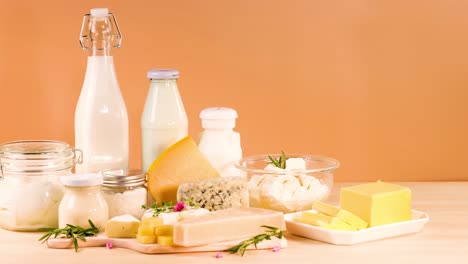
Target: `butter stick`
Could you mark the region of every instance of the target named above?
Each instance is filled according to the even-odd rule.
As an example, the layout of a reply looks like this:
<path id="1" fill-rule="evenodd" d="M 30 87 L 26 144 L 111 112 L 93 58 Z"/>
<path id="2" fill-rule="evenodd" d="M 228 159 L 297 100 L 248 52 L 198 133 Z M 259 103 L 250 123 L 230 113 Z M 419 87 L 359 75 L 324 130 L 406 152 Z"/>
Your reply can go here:
<path id="1" fill-rule="evenodd" d="M 283 213 L 259 208 L 229 208 L 202 215 L 178 222 L 174 226 L 174 244 L 187 247 L 192 246 L 196 246 L 214 243 L 218 242 L 236 240 L 249 238 L 261 233 L 265 233 L 265 228 L 261 227 L 263 225 L 274 226 L 284 231 L 285 227 Z"/>

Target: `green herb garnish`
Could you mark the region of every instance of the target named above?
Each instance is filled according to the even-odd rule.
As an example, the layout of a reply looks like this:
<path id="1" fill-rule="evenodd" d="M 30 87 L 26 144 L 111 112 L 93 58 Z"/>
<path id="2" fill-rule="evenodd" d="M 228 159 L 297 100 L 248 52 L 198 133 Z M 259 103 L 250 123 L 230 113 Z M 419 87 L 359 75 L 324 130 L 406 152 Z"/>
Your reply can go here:
<path id="1" fill-rule="evenodd" d="M 155 217 L 162 213 L 172 212 L 176 211 L 180 211 L 186 208 L 185 206 L 194 207 L 194 205 L 192 201 L 191 200 L 187 200 L 185 201 L 178 202 L 175 206 L 172 202 L 162 202 L 162 203 L 161 207 L 160 205 L 159 207 L 157 202 L 155 202 L 149 207 L 145 205 L 142 205 L 141 208 L 146 210 L 147 209 L 153 211 L 153 217 Z"/>
<path id="2" fill-rule="evenodd" d="M 240 252 L 241 256 L 243 256 L 245 252 L 246 249 L 253 244 L 257 249 L 257 244 L 265 240 L 271 240 L 272 237 L 276 237 L 280 239 L 284 236 L 281 230 L 275 227 L 264 225 L 260 226 L 268 229 L 266 232 L 255 236 L 253 238 L 243 241 L 237 245 L 230 248 L 226 250 L 232 254 Z"/>
<path id="3" fill-rule="evenodd" d="M 79 226 L 75 226 L 73 225 L 67 224 L 65 228 L 42 228 L 37 231 L 44 232 L 48 232 L 38 239 L 40 241 L 43 243 L 53 236 L 54 239 L 61 235 L 64 235 L 64 237 L 72 239 L 75 251 L 76 253 L 78 250 L 78 239 L 86 243 L 86 238 L 84 237 L 89 237 L 94 236 L 99 232 L 99 228 L 96 227 L 92 221 L 88 219 L 88 222 L 91 227 L 86 229 Z"/>
<path id="4" fill-rule="evenodd" d="M 152 207 L 148 207 L 144 205 L 142 205 L 142 209 L 149 209 L 153 211 L 153 217 L 155 217 L 159 215 L 160 213 L 171 212 L 173 211 L 174 206 L 172 202 L 162 202 L 162 205 L 160 206 L 159 207 L 157 201 L 150 206 Z"/>
<path id="5" fill-rule="evenodd" d="M 269 155 L 268 154 L 268 159 L 269 157 L 270 161 L 269 163 L 274 165 L 275 166 L 279 168 L 284 169 L 286 168 L 286 160 L 288 159 L 284 152 L 285 151 L 281 151 L 281 156 L 277 159 L 275 159 Z"/>

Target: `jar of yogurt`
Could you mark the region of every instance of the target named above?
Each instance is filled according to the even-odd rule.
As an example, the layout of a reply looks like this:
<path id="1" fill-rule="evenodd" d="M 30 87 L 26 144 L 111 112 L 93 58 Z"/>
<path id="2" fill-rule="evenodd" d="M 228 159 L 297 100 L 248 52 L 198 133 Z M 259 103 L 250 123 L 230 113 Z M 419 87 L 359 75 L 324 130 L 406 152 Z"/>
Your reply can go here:
<path id="1" fill-rule="evenodd" d="M 96 226 L 102 230 L 105 226 L 106 221 L 109 219 L 109 211 L 108 206 L 100 190 L 103 182 L 102 175 L 95 173 L 91 173 L 87 174 L 78 174 L 63 176 L 60 179 L 62 183 L 66 186 L 66 191 L 59 207 L 59 228 L 64 228 L 67 224 L 89 228 L 90 226 L 87 220 L 91 220 Z"/>
<path id="2" fill-rule="evenodd" d="M 145 187 L 146 179 L 146 174 L 140 170 L 124 169 L 118 169 L 116 170 L 106 170 L 101 172 L 103 179 L 102 192 L 105 198 L 109 208 L 109 218 L 125 214 L 129 214 L 140 220 L 143 214 L 142 205 L 147 205 L 147 191 Z"/>
<path id="3" fill-rule="evenodd" d="M 64 187 L 59 181 L 59 177 L 70 174 L 73 167 L 82 161 L 81 151 L 75 149 L 64 142 L 54 141 L 16 141 L 6 143 L 0 146 L 0 227 L 10 230 L 19 231 L 36 231 L 40 228 L 53 227 L 58 227 L 58 208 L 64 192 Z"/>

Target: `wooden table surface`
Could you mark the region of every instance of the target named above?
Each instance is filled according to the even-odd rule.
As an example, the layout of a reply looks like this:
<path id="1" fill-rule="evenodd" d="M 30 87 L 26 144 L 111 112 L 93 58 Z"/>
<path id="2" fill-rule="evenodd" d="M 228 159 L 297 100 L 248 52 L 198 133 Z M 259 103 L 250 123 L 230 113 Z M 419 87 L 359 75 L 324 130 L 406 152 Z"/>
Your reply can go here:
<path id="1" fill-rule="evenodd" d="M 199 263 L 319 263 L 418 263 L 422 264 L 431 263 L 468 263 L 468 182 L 430 182 L 426 183 L 400 183 L 411 188 L 413 192 L 413 208 L 429 213 L 430 221 L 420 233 L 350 246 L 335 246 L 286 234 L 290 246 L 275 253 L 269 250 L 248 251 L 244 257 L 224 253 L 223 259 L 215 259 L 215 252 L 156 255 L 148 255 L 137 253 L 127 249 L 83 248 L 77 254 L 71 249 L 49 249 L 37 241 L 40 233 L 27 233 L 6 231 L 0 229 L 0 264 L 21 263 L 81 263 L 180 263 L 194 264 Z M 334 203 L 338 201 L 339 188 L 348 184 L 344 183 L 335 185 L 333 193 L 329 200 Z"/>

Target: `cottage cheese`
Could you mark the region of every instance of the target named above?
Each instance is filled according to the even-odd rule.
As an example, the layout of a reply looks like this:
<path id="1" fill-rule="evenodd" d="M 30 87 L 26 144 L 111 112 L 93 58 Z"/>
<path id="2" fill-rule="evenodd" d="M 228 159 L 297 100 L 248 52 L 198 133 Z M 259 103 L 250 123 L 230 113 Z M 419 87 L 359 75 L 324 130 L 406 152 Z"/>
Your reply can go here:
<path id="1" fill-rule="evenodd" d="M 250 206 L 266 208 L 287 212 L 293 212 L 311 208 L 313 202 L 317 200 L 321 200 L 327 197 L 330 191 L 326 182 L 327 178 L 331 178 L 331 174 L 324 173 L 323 178 L 319 179 L 310 175 L 299 173 L 306 169 L 306 164 L 304 159 L 300 158 L 289 158 L 286 162 L 286 168 L 282 169 L 270 164 L 266 166 L 264 170 L 272 173 L 259 174 L 253 175 L 248 182 L 248 187 L 250 198 Z"/>

